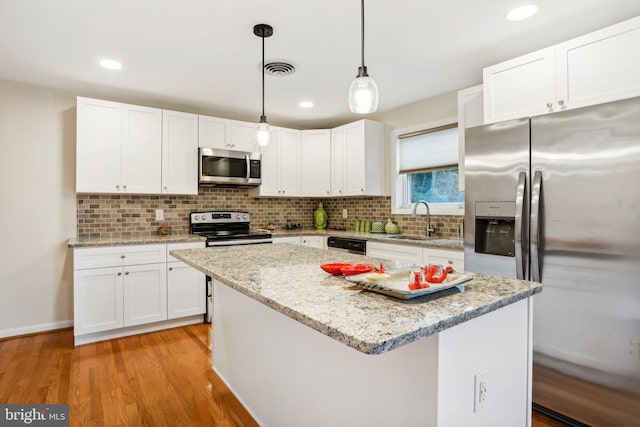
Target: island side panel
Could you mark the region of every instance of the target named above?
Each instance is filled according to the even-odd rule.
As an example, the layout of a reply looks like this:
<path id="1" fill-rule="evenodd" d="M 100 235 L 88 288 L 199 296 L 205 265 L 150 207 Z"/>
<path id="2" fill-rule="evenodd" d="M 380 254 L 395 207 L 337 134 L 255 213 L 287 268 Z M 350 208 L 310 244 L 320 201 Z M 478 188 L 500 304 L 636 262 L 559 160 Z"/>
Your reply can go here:
<path id="1" fill-rule="evenodd" d="M 530 426 L 531 386 L 529 375 L 531 367 L 530 344 L 531 335 L 529 301 L 524 299 L 439 333 L 438 426 L 458 426 L 462 425 L 491 426 Z M 484 403 L 478 405 L 476 378 L 486 384 Z"/>
<path id="2" fill-rule="evenodd" d="M 212 361 L 214 369 L 259 423 L 265 426 L 317 426 L 338 425 L 361 426 L 436 426 L 438 334 L 433 335 L 380 355 L 370 355 L 359 352 L 272 309 L 217 281 L 214 284 L 214 306 L 212 336 Z"/>

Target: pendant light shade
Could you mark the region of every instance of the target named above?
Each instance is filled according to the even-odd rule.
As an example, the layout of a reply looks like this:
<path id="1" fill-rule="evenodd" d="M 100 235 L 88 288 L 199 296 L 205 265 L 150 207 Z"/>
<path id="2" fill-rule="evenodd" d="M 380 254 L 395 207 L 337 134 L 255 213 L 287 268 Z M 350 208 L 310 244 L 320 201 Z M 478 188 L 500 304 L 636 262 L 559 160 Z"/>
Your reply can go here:
<path id="1" fill-rule="evenodd" d="M 273 28 L 266 24 L 259 24 L 254 27 L 254 34 L 262 39 L 262 113 L 256 134 L 256 141 L 259 146 L 267 146 L 270 140 L 270 127 L 265 114 L 264 104 L 265 94 L 264 96 L 265 71 L 264 67 L 265 63 L 264 56 L 264 39 L 271 36 L 273 33 Z"/>
<path id="2" fill-rule="evenodd" d="M 368 74 L 364 61 L 364 0 L 361 0 L 361 56 L 362 60 L 361 65 L 358 69 L 358 73 L 355 79 L 351 84 L 349 91 L 349 105 L 351 112 L 361 114 L 373 113 L 377 110 L 378 104 L 378 89 L 375 82 Z"/>

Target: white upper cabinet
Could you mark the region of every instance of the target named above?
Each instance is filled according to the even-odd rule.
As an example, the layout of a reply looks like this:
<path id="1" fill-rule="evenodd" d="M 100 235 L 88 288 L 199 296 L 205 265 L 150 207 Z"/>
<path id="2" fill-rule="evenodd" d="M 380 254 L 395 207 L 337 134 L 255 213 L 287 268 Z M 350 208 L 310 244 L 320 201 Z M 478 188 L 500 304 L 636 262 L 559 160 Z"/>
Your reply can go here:
<path id="1" fill-rule="evenodd" d="M 102 193 L 119 192 L 121 188 L 122 172 L 122 104 L 113 102 L 77 97 L 77 143 L 76 192 L 95 192 Z"/>
<path id="2" fill-rule="evenodd" d="M 258 124 L 256 123 L 231 120 L 230 123 L 230 145 L 229 149 L 240 151 L 255 152 L 259 151 L 259 147 L 257 145 L 257 130 Z"/>
<path id="3" fill-rule="evenodd" d="M 554 48 L 548 48 L 529 54 L 483 69 L 484 101 L 484 123 L 491 123 L 521 117 L 543 114 L 550 112 L 556 97 L 555 86 L 555 53 Z"/>
<path id="4" fill-rule="evenodd" d="M 198 115 L 168 110 L 163 110 L 162 129 L 162 194 L 185 194 L 198 195 Z"/>
<path id="5" fill-rule="evenodd" d="M 151 108 L 78 97 L 77 104 L 77 175 L 76 192 L 113 193 L 123 192 L 143 194 L 160 193 L 161 169 L 160 165 L 162 145 L 161 136 L 162 110 Z"/>
<path id="6" fill-rule="evenodd" d="M 638 17 L 561 44 L 556 47 L 557 88 L 558 102 L 563 101 L 567 108 L 577 108 L 631 97 L 640 96 L 640 17 Z"/>
<path id="7" fill-rule="evenodd" d="M 464 180 L 464 174 L 465 168 L 464 164 L 465 142 L 465 130 L 470 127 L 479 126 L 484 123 L 483 108 L 483 85 L 479 85 L 462 90 L 458 92 L 458 129 L 459 151 L 458 160 L 459 182 L 459 191 L 465 191 Z"/>
<path id="8" fill-rule="evenodd" d="M 221 118 L 200 115 L 198 125 L 198 146 L 206 148 L 231 149 L 230 144 L 230 120 Z"/>
<path id="9" fill-rule="evenodd" d="M 640 55 L 637 50 L 640 43 L 640 16 L 569 41 L 486 68 L 483 72 L 484 94 L 484 118 L 486 124 L 511 119 L 549 113 L 632 97 L 640 95 Z"/>
<path id="10" fill-rule="evenodd" d="M 383 195 L 384 190 L 383 131 L 382 123 L 369 120 L 362 120 L 333 129 L 331 135 L 331 195 L 338 196 L 371 195 L 369 196 Z"/>
<path id="11" fill-rule="evenodd" d="M 260 196 L 300 196 L 301 192 L 301 170 L 300 165 L 301 141 L 301 132 L 297 130 L 277 127 L 271 128 L 271 139 L 268 145 L 260 148 L 262 156 L 261 170 L 262 174 L 262 184 L 253 190 L 254 194 Z"/>
<path id="12" fill-rule="evenodd" d="M 331 186 L 330 182 L 331 176 L 331 135 L 330 130 L 303 130 L 301 133 L 301 151 L 302 186 L 301 195 L 314 197 L 323 196 L 330 196 L 331 192 Z"/>

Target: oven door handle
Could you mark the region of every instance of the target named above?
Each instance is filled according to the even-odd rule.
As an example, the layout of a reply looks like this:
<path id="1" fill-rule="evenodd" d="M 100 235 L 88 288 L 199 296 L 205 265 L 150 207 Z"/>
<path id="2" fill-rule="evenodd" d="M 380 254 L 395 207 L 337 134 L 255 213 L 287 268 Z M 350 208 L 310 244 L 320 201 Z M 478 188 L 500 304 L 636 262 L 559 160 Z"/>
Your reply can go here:
<path id="1" fill-rule="evenodd" d="M 262 239 L 242 239 L 232 240 L 210 241 L 206 243 L 207 247 L 220 246 L 229 246 L 240 245 L 253 244 L 270 243 L 274 242 L 272 238 L 264 238 Z"/>

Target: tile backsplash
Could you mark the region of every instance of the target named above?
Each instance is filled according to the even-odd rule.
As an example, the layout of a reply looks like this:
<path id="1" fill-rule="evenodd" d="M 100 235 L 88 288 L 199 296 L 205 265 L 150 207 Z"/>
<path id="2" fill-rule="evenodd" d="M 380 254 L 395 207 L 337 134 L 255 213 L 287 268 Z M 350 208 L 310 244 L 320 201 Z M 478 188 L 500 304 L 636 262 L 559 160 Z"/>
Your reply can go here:
<path id="1" fill-rule="evenodd" d="M 385 196 L 375 197 L 308 198 L 254 197 L 248 189 L 233 188 L 201 187 L 198 195 L 139 195 L 77 194 L 77 237 L 113 237 L 143 235 L 157 232 L 158 227 L 165 224 L 171 226 L 174 232 L 187 233 L 189 228 L 189 213 L 195 211 L 218 210 L 231 210 L 246 211 L 252 214 L 252 228 L 264 228 L 271 222 L 275 222 L 279 228 L 285 228 L 286 223 L 299 224 L 304 228 L 313 228 L 313 212 L 321 201 L 328 214 L 328 228 L 354 230 L 356 220 L 385 221 L 389 217 L 398 225 L 401 233 L 409 235 L 424 236 L 426 225 L 426 217 L 420 214 L 415 220 L 409 215 L 391 215 L 391 198 Z M 433 237 L 442 238 L 458 238 L 463 217 L 446 215 L 432 215 L 432 225 L 436 231 Z M 155 209 L 163 209 L 164 221 L 155 221 Z M 347 209 L 348 219 L 342 217 L 343 209 Z"/>

